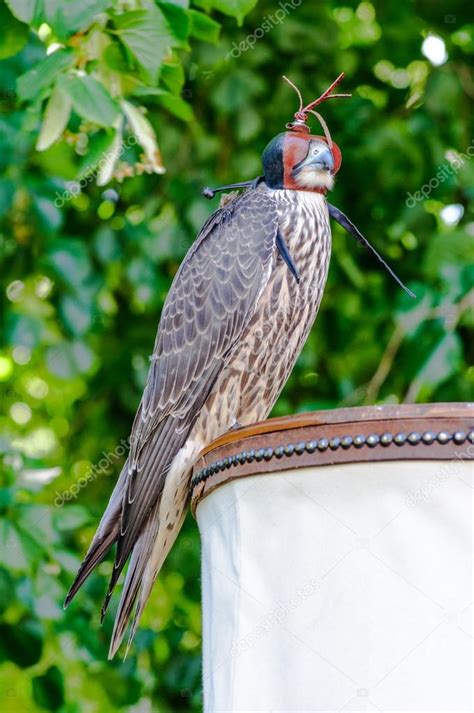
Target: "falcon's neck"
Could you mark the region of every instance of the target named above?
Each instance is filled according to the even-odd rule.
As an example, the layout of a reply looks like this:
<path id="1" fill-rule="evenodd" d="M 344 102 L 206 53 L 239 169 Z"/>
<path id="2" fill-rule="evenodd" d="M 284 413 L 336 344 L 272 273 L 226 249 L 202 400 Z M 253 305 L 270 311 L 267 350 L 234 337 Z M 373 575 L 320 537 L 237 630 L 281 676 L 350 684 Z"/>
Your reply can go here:
<path id="1" fill-rule="evenodd" d="M 265 190 L 270 191 L 277 205 L 280 229 L 285 233 L 289 232 L 294 233 L 300 233 L 303 228 L 319 233 L 320 227 L 329 226 L 329 216 L 327 203 L 325 195 L 311 191 L 284 189 L 270 189 L 265 186 Z"/>

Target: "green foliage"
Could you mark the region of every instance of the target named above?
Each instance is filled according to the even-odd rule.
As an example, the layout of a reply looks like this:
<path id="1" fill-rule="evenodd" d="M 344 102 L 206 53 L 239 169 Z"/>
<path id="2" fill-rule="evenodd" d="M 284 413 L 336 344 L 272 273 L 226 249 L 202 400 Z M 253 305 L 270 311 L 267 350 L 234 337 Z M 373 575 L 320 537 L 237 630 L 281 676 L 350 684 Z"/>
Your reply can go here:
<path id="1" fill-rule="evenodd" d="M 308 102 L 345 70 L 344 90 L 353 92 L 353 99 L 324 105 L 324 115 L 344 156 L 332 201 L 348 214 L 418 295 L 412 302 L 338 226 L 333 227 L 334 247 L 328 287 L 316 325 L 274 414 L 368 403 L 464 400 L 472 398 L 472 300 L 474 225 L 472 214 L 474 146 L 469 124 L 472 89 L 469 72 L 474 44 L 468 12 L 461 3 L 338 2 L 277 4 L 264 0 L 198 0 L 194 2 L 9 0 L 0 3 L 2 75 L 0 90 L 0 230 L 2 322 L 0 349 L 0 710 L 5 711 L 196 711 L 200 710 L 200 635 L 199 546 L 195 524 L 190 518 L 157 583 L 128 660 L 106 662 L 112 617 L 99 629 L 99 608 L 112 563 L 105 561 L 68 611 L 61 603 L 94 531 L 124 459 L 126 441 L 145 381 L 160 310 L 176 269 L 212 206 L 199 195 L 201 187 L 255 177 L 260 171 L 260 155 L 268 140 L 283 128 L 297 106 L 295 96 L 280 77 L 285 73 L 301 87 Z M 429 32 L 443 37 L 449 59 L 436 67 L 420 51 Z M 460 217 L 450 221 L 447 205 Z"/>
<path id="2" fill-rule="evenodd" d="M 0 60 L 13 55 L 20 51 L 27 41 L 28 35 L 28 28 L 24 25 L 16 20 L 3 3 L 0 6 L 0 24 L 2 28 L 2 42 L 0 48 Z"/>

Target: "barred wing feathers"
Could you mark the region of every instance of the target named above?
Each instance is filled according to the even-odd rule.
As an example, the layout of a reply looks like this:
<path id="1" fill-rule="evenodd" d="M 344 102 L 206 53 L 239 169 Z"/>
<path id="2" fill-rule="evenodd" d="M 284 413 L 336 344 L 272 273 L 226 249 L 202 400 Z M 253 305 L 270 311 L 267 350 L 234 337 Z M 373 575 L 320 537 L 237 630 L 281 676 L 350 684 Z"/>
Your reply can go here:
<path id="1" fill-rule="evenodd" d="M 92 570 L 103 558 L 113 543 L 117 541 L 116 559 L 104 610 L 123 567 L 160 496 L 167 473 L 173 459 L 184 443 L 219 374 L 253 314 L 259 299 L 269 279 L 276 257 L 275 245 L 278 228 L 276 205 L 270 194 L 259 190 L 250 190 L 216 211 L 207 221 L 177 272 L 163 309 L 146 386 L 132 429 L 130 453 L 109 505 L 66 600 L 67 605 Z"/>

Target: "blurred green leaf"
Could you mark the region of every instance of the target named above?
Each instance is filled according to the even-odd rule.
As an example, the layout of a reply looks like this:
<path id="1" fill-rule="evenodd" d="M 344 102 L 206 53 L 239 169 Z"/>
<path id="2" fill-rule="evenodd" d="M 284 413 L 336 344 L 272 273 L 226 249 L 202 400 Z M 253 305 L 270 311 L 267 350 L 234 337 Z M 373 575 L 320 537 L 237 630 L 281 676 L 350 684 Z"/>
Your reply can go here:
<path id="1" fill-rule="evenodd" d="M 139 143 L 143 148 L 147 158 L 156 173 L 163 173 L 165 171 L 159 149 L 155 132 L 150 122 L 139 109 L 133 104 L 126 101 L 122 101 L 122 108 L 127 119 L 131 129 Z"/>
<path id="2" fill-rule="evenodd" d="M 190 8 L 189 13 L 191 23 L 189 33 L 192 36 L 209 43 L 215 44 L 219 41 L 220 28 L 220 24 L 204 13 L 191 9 Z"/>
<path id="3" fill-rule="evenodd" d="M 81 527 L 89 521 L 89 515 L 84 507 L 77 505 L 64 505 L 55 512 L 53 516 L 56 528 L 60 531 L 74 530 L 75 529 Z"/>
<path id="4" fill-rule="evenodd" d="M 21 345 L 25 347 L 32 348 L 36 346 L 41 339 L 44 332 L 44 325 L 42 320 L 35 316 L 24 315 L 11 313 L 8 317 L 6 333 L 8 343 L 13 344 Z"/>
<path id="5" fill-rule="evenodd" d="M 5 659 L 5 654 L 8 654 L 8 658 L 20 667 L 25 668 L 35 665 L 41 658 L 43 647 L 43 639 L 44 633 L 39 622 L 31 618 L 26 617 L 15 623 L 15 625 L 4 624 L 0 624 L 0 657 Z"/>
<path id="6" fill-rule="evenodd" d="M 42 675 L 36 676 L 32 678 L 33 694 L 33 698 L 40 707 L 45 709 L 54 711 L 59 709 L 64 704 L 64 682 L 62 674 L 60 670 L 57 666 L 53 665 Z"/>
<path id="7" fill-rule="evenodd" d="M 2 567 L 0 567 L 0 615 L 13 603 L 15 595 L 14 581 L 8 571 Z"/>
<path id="8" fill-rule="evenodd" d="M 55 543 L 56 536 L 53 526 L 51 508 L 46 505 L 29 504 L 22 507 L 18 512 L 16 520 L 17 526 L 25 551 L 32 553 L 37 550 L 31 547 L 31 541 L 43 549 L 47 543 L 51 545 Z"/>
<path id="9" fill-rule="evenodd" d="M 70 97 L 64 92 L 60 85 L 56 85 L 53 89 L 45 110 L 43 122 L 36 146 L 37 151 L 44 151 L 59 139 L 67 125 L 70 115 L 72 104 Z"/>
<path id="10" fill-rule="evenodd" d="M 188 46 L 186 42 L 189 34 L 190 24 L 190 20 L 186 10 L 178 5 L 171 2 L 164 2 L 160 0 L 159 7 L 167 21 L 170 31 L 177 42 L 176 45 L 186 47 Z"/>
<path id="11" fill-rule="evenodd" d="M 239 24 L 241 25 L 246 14 L 247 14 L 257 5 L 257 0 L 209 0 L 208 6 L 210 6 L 225 14 L 236 18 Z"/>
<path id="12" fill-rule="evenodd" d="M 60 312 L 64 322 L 71 334 L 75 336 L 80 336 L 88 331 L 93 321 L 93 310 L 90 301 L 74 296 L 66 296 L 61 300 Z"/>
<path id="13" fill-rule="evenodd" d="M 113 0 L 81 0 L 81 2 L 76 2 L 73 0 L 45 0 L 45 20 L 53 29 L 55 33 L 60 39 L 64 39 L 74 33 L 87 27 L 94 19 L 96 15 L 103 12 L 112 5 Z"/>
<path id="14" fill-rule="evenodd" d="M 88 151 L 81 162 L 80 167 L 77 173 L 78 178 L 88 176 L 95 177 L 91 174 L 98 174 L 103 165 L 107 160 L 108 155 L 113 149 L 117 140 L 120 142 L 122 136 L 119 131 L 109 131 L 97 131 L 90 139 L 88 143 Z"/>
<path id="15" fill-rule="evenodd" d="M 116 707 L 129 706 L 134 704 L 139 700 L 142 690 L 142 685 L 138 679 L 130 675 L 125 681 L 117 670 L 109 669 L 102 674 L 101 683 L 107 691 L 111 700 Z"/>
<path id="16" fill-rule="evenodd" d="M 114 17 L 114 23 L 117 29 L 117 33 L 121 41 L 136 59 L 145 78 L 155 84 L 159 70 L 167 49 L 174 44 L 166 19 L 157 7 L 151 6 L 144 10 L 138 10 L 130 11 Z"/>
<path id="17" fill-rule="evenodd" d="M 448 378 L 459 369 L 462 358 L 462 350 L 459 338 L 455 333 L 446 333 L 441 339 L 417 373 L 415 379 L 420 383 L 430 387 L 430 391 L 436 386 Z"/>
<path id="18" fill-rule="evenodd" d="M 191 105 L 180 97 L 164 91 L 158 98 L 160 104 L 177 117 L 186 122 L 193 121 L 195 117 Z"/>
<path id="19" fill-rule="evenodd" d="M 173 114 L 184 121 L 191 121 L 194 119 L 194 115 L 191 106 L 183 99 L 181 97 L 161 89 L 155 88 L 140 88 L 139 86 L 135 92 L 135 96 L 149 97 L 161 105 Z"/>
<path id="20" fill-rule="evenodd" d="M 88 372 L 91 368 L 93 364 L 93 354 L 86 344 L 77 341 L 75 342 L 67 342 L 48 348 L 46 355 L 46 363 L 50 373 L 62 379 L 70 379 L 79 374 Z"/>
<path id="21" fill-rule="evenodd" d="M 29 562 L 22 539 L 14 525 L 5 520 L 0 521 L 0 563 L 12 571 L 24 570 L 28 570 L 29 566 Z"/>
<path id="22" fill-rule="evenodd" d="M 71 99 L 73 109 L 82 117 L 100 126 L 110 127 L 118 116 L 118 106 L 102 84 L 90 76 L 70 75 L 59 77 L 59 88 Z"/>
<path id="23" fill-rule="evenodd" d="M 6 3 L 15 17 L 22 22 L 29 24 L 35 24 L 43 7 L 43 0 L 5 0 Z"/>
<path id="24" fill-rule="evenodd" d="M 34 67 L 23 74 L 17 79 L 17 87 L 19 99 L 25 101 L 37 96 L 40 91 L 51 84 L 60 72 L 70 66 L 74 59 L 74 55 L 72 51 L 68 49 L 58 49 L 40 62 Z"/>
<path id="25" fill-rule="evenodd" d="M 185 81 L 185 77 L 183 67 L 180 63 L 165 62 L 161 67 L 160 72 L 160 78 L 167 87 L 175 94 L 179 93 Z M 150 87 L 142 87 L 146 91 L 150 89 Z M 137 92 L 142 88 L 138 87 L 135 92 Z"/>
<path id="26" fill-rule="evenodd" d="M 2 34 L 0 46 L 0 59 L 4 59 L 18 53 L 26 43 L 28 35 L 28 28 L 14 17 L 9 10 L 3 0 L 0 0 L 0 25 Z"/>

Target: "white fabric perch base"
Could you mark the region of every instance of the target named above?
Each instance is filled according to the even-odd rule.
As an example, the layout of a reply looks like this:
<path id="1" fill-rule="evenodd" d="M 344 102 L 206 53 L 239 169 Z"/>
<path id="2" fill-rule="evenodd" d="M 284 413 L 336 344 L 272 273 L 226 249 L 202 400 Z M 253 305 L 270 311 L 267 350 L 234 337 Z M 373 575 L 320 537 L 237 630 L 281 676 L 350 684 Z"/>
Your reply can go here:
<path id="1" fill-rule="evenodd" d="M 472 711 L 472 641 L 470 629 L 472 610 L 472 463 L 455 461 L 406 461 L 400 462 L 361 463 L 302 469 L 237 479 L 216 489 L 199 503 L 196 513 L 202 540 L 202 564 L 204 695 L 205 711 Z"/>

